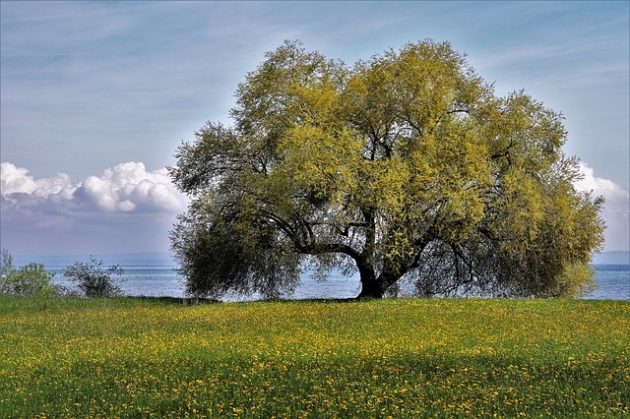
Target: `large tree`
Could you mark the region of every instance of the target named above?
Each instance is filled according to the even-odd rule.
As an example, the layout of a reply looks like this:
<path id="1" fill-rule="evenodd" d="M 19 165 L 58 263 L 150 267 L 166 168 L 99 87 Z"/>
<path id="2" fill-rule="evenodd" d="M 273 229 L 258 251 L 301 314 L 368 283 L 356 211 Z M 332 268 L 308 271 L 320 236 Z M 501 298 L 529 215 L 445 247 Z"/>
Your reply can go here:
<path id="1" fill-rule="evenodd" d="M 362 287 L 359 297 L 380 297 L 401 279 L 412 282 L 420 295 L 452 295 L 466 292 L 518 296 L 559 296 L 579 294 L 590 281 L 589 256 L 602 244 L 604 224 L 598 214 L 603 201 L 576 191 L 572 184 L 579 175 L 576 159 L 564 157 L 561 148 L 567 137 L 560 115 L 520 91 L 498 98 L 489 84 L 485 83 L 449 44 L 425 41 L 382 53 L 351 67 L 304 50 L 299 43 L 287 42 L 266 56 L 266 60 L 238 86 L 236 106 L 231 110 L 233 128 L 210 122 L 197 132 L 195 142 L 182 144 L 177 153 L 178 163 L 171 171 L 175 184 L 191 197 L 190 209 L 180 217 L 172 232 L 172 245 L 192 295 L 216 295 L 229 291 L 270 295 L 295 287 L 304 268 L 313 269 L 323 277 L 333 267 L 358 270 Z"/>

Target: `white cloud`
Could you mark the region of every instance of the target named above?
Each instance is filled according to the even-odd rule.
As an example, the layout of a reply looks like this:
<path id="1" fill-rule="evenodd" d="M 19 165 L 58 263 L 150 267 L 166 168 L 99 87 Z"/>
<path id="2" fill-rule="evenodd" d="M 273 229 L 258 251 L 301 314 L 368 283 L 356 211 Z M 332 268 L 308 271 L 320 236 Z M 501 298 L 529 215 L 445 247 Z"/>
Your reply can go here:
<path id="1" fill-rule="evenodd" d="M 630 199 L 630 193 L 622 187 L 611 180 L 594 176 L 594 169 L 583 162 L 579 162 L 579 167 L 582 177 L 583 178 L 575 182 L 575 186 L 578 191 L 585 192 L 593 192 L 594 195 L 599 196 L 603 196 L 607 202 L 621 203 L 621 204 L 625 203 L 626 211 L 627 213 L 628 199 Z"/>
<path id="2" fill-rule="evenodd" d="M 595 176 L 593 168 L 580 161 L 579 167 L 583 178 L 575 182 L 575 186 L 578 191 L 585 192 L 590 192 L 595 196 L 603 196 L 605 200 L 602 215 L 607 227 L 605 234 L 607 239 L 603 250 L 626 250 L 629 248 L 630 226 L 630 192 L 614 182 L 608 179 Z"/>
<path id="3" fill-rule="evenodd" d="M 105 170 L 101 176 L 91 176 L 74 185 L 67 174 L 60 173 L 53 177 L 37 179 L 29 175 L 29 171 L 8 162 L 1 163 L 0 186 L 3 210 L 15 209 L 19 211 L 64 214 L 87 212 L 125 213 L 134 212 L 156 212 L 175 213 L 184 209 L 186 204 L 185 197 L 179 193 L 171 182 L 165 167 L 154 171 L 148 171 L 143 163 L 137 162 L 122 163 Z"/>
<path id="4" fill-rule="evenodd" d="M 135 162 L 128 162 L 119 164 L 111 168 L 106 169 L 101 177 L 90 176 L 78 188 L 75 195 L 105 211 L 118 211 L 122 212 L 141 211 L 160 211 L 177 212 L 184 208 L 184 198 L 175 188 L 172 184 L 165 168 L 151 172 L 147 171 L 143 163 Z"/>
<path id="5" fill-rule="evenodd" d="M 20 168 L 8 162 L 2 162 L 0 165 L 0 192 L 4 197 L 16 193 L 20 193 L 32 195 L 39 197 L 45 198 L 51 195 L 61 195 L 69 199 L 74 189 L 68 175 L 61 173 L 49 178 L 35 179 L 27 174 L 30 172 L 24 168 Z"/>
<path id="6" fill-rule="evenodd" d="M 78 182 L 72 182 L 67 173 L 45 178 L 37 178 L 31 175 L 27 169 L 3 161 L 0 165 L 0 235 L 2 246 L 18 253 L 33 254 L 63 254 L 145 252 L 168 252 L 168 235 L 177 214 L 185 209 L 187 202 L 185 197 L 176 190 L 165 167 L 151 172 L 141 162 L 127 162 L 110 167 L 97 176 L 90 176 Z"/>

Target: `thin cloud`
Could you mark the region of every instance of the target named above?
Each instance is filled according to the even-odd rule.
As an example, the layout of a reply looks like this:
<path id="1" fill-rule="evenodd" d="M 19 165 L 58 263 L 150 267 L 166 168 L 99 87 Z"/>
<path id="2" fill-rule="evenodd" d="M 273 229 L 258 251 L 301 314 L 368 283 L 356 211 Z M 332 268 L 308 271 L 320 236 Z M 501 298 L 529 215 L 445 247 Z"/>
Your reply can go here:
<path id="1" fill-rule="evenodd" d="M 557 45 L 542 45 L 538 44 L 534 45 L 524 45 L 516 47 L 504 48 L 495 48 L 476 53 L 470 59 L 480 67 L 486 68 L 527 64 L 534 62 L 540 65 L 546 60 L 552 60 L 556 62 L 569 59 L 579 58 L 590 55 L 592 53 L 613 52 L 623 50 L 622 46 L 617 43 L 614 39 L 598 39 L 587 43 L 581 43 L 567 46 L 567 44 Z M 598 63 L 588 63 L 592 66 L 597 66 Z"/>

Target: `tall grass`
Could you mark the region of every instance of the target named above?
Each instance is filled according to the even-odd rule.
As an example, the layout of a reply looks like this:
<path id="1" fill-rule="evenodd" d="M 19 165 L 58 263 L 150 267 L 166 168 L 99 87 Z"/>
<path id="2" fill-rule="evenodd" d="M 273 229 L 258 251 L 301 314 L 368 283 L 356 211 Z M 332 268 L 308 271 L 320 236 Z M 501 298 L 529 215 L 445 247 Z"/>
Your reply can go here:
<path id="1" fill-rule="evenodd" d="M 224 416 L 249 417 L 314 417 L 539 416 L 621 416 L 630 414 L 630 304 L 626 302 L 557 300 L 427 300 L 408 299 L 342 303 L 323 302 L 234 303 L 199 306 L 185 306 L 129 299 L 52 299 L 0 298 L 0 417 L 145 417 Z"/>

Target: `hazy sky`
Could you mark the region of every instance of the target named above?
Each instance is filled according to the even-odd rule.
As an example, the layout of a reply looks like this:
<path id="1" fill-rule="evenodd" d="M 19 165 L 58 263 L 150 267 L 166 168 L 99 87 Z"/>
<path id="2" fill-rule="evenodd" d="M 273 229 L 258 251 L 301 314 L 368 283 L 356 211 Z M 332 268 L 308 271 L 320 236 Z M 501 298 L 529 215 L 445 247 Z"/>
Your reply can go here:
<path id="1" fill-rule="evenodd" d="M 1 2 L 0 80 L 1 208 L 1 245 L 18 254 L 159 252 L 168 250 L 168 230 L 176 214 L 184 210 L 186 202 L 171 185 L 163 167 L 174 163 L 173 151 L 207 120 L 229 122 L 228 113 L 237 84 L 262 61 L 265 52 L 276 48 L 284 39 L 301 39 L 306 47 L 350 63 L 386 49 L 427 38 L 450 41 L 456 50 L 467 53 L 469 61 L 486 81 L 494 81 L 498 95 L 521 89 L 565 115 L 569 138 L 565 151 L 582 159 L 585 179 L 578 187 L 604 195 L 608 201 L 604 216 L 608 225 L 606 249 L 628 250 L 629 128 L 629 2 L 440 2 L 368 3 L 300 2 L 211 3 L 207 2 Z"/>

